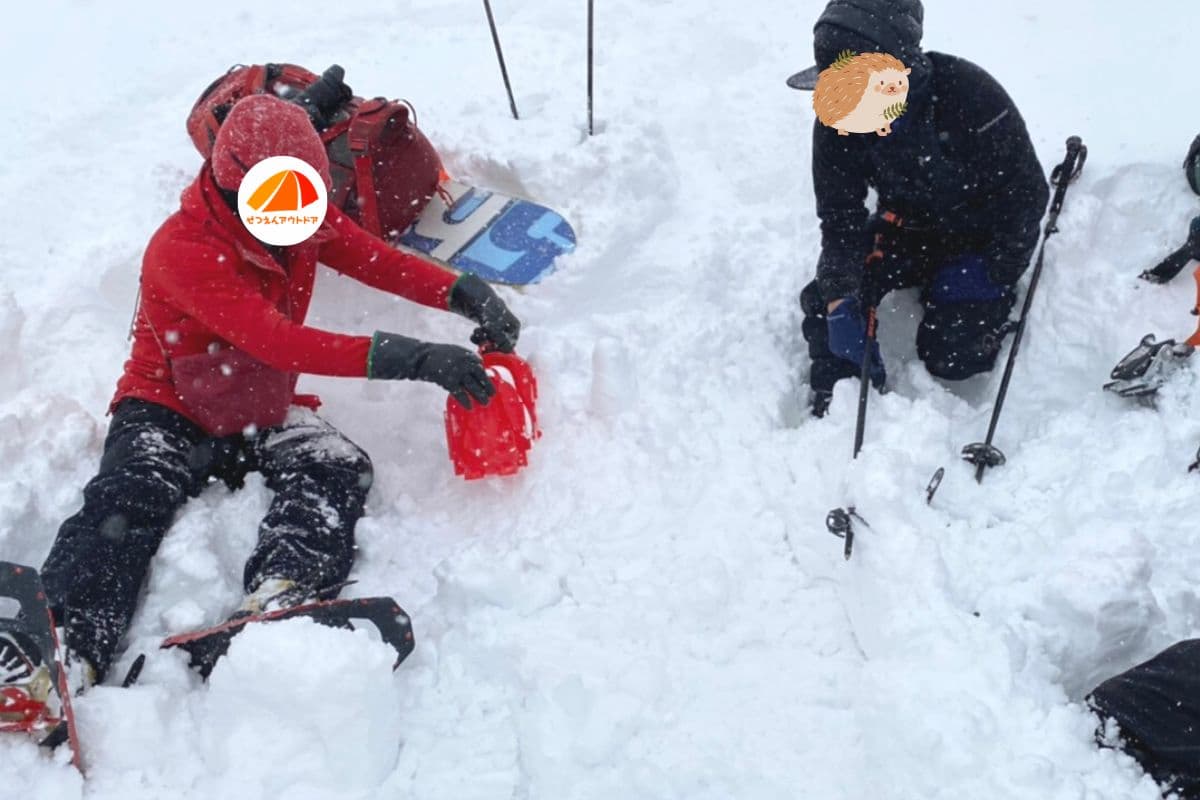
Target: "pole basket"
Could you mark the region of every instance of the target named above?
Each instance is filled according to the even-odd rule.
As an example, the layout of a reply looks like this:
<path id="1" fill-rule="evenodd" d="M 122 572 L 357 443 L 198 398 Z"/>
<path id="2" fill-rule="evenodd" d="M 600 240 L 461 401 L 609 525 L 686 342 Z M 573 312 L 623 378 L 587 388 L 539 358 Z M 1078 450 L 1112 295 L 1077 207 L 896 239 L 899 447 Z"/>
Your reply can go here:
<path id="1" fill-rule="evenodd" d="M 966 445 L 962 451 L 963 460 L 976 466 L 997 467 L 1006 463 L 1006 457 L 999 449 L 993 445 L 980 442 Z"/>

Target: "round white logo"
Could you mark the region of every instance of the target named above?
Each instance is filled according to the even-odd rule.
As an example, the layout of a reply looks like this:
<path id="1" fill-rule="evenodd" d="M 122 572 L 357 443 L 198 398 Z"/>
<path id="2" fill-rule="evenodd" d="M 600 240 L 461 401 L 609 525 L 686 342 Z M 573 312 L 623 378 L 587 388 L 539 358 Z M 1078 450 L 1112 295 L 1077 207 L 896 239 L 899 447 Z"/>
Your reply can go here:
<path id="1" fill-rule="evenodd" d="M 290 156 L 274 156 L 260 161 L 251 168 L 241 182 L 238 192 L 238 212 L 246 228 L 259 240 L 270 245 L 286 246 L 298 244 L 308 239 L 319 229 L 325 218 L 328 207 L 327 189 L 317 170 L 303 160 Z"/>

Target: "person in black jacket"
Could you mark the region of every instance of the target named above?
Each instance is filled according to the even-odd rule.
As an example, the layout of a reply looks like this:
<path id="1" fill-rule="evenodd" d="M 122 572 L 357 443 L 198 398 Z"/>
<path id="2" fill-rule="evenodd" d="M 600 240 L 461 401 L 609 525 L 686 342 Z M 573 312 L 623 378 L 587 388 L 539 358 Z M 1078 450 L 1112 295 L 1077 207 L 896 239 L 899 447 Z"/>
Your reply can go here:
<path id="1" fill-rule="evenodd" d="M 813 177 L 823 242 L 816 277 L 802 292 L 803 332 L 810 351 L 813 414 L 823 416 L 837 380 L 859 374 L 866 337 L 865 312 L 893 288 L 920 287 L 924 313 L 917 337 L 918 354 L 932 375 L 955 381 L 992 369 L 1009 325 L 1008 317 L 1016 298 L 1013 288 L 1029 264 L 1050 191 L 1020 113 L 998 82 L 980 67 L 958 57 L 921 50 L 923 8 L 919 0 L 831 0 L 814 29 L 814 49 L 819 69 L 829 67 L 843 51 L 890 53 L 911 69 L 907 111 L 893 123 L 891 135 L 859 134 L 844 136 L 816 120 L 813 135 Z M 876 349 L 871 379 L 882 390 L 887 376 Z M 865 203 L 870 188 L 878 194 L 877 208 L 871 215 Z"/>
<path id="2" fill-rule="evenodd" d="M 1178 642 L 1149 660 L 1105 681 L 1088 695 L 1087 703 L 1101 720 L 1096 735 L 1098 744 L 1123 751 L 1134 758 L 1163 789 L 1163 794 L 1174 791 L 1181 800 L 1200 800 L 1200 638 Z"/>

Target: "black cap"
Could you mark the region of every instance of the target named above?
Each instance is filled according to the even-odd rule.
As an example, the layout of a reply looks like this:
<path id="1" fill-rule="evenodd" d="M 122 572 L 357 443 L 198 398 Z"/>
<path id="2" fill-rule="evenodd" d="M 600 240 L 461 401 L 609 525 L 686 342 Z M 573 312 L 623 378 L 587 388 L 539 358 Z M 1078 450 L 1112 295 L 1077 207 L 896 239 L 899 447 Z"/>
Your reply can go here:
<path id="1" fill-rule="evenodd" d="M 923 35 L 923 7 L 920 0 L 831 0 L 814 27 L 815 40 L 820 40 L 823 26 L 834 26 L 871 42 L 877 47 L 877 52 L 886 52 L 905 62 L 905 55 L 913 56 L 920 52 L 920 45 Z M 826 68 L 838 57 L 836 51 L 829 60 L 821 60 L 825 53 L 817 53 L 818 67 Z"/>
<path id="2" fill-rule="evenodd" d="M 884 52 L 896 57 L 913 70 L 913 86 L 919 85 L 928 69 L 928 63 L 921 49 L 924 11 L 920 0 L 830 0 L 814 27 L 814 54 L 818 64 L 791 77 L 787 84 L 793 88 L 811 90 L 820 71 L 830 66 L 843 51 L 864 52 Z"/>

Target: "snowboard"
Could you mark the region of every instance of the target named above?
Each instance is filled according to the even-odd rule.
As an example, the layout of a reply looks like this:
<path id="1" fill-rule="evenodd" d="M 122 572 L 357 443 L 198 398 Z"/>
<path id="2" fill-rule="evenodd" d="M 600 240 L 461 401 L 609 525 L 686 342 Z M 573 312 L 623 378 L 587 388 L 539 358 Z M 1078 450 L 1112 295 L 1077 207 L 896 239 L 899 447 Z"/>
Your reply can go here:
<path id="1" fill-rule="evenodd" d="M 454 181 L 445 181 L 417 219 L 398 239 L 399 247 L 426 256 L 455 270 L 474 274 L 490 282 L 514 285 L 535 284 L 553 271 L 558 256 L 572 252 L 576 244 L 575 234 L 569 223 L 557 212 L 534 202 Z"/>
<path id="2" fill-rule="evenodd" d="M 0 562 L 0 602 L 0 623 L 0 638 L 4 639 L 5 658 L 0 661 L 0 732 L 18 732 L 27 734 L 50 749 L 64 742 L 70 745 L 73 765 L 81 769 L 80 751 L 68 689 L 67 671 L 63 665 L 54 622 L 38 572 L 34 568 L 7 562 Z"/>
<path id="3" fill-rule="evenodd" d="M 370 623 L 377 629 L 383 641 L 392 647 L 398 653 L 392 669 L 397 668 L 415 647 L 410 618 L 390 596 L 317 601 L 254 615 L 235 617 L 215 626 L 172 636 L 163 641 L 161 649 L 180 648 L 189 654 L 189 665 L 206 679 L 222 656 L 226 653 L 233 638 L 248 625 L 305 617 L 327 626 L 353 629 L 355 621 Z"/>

